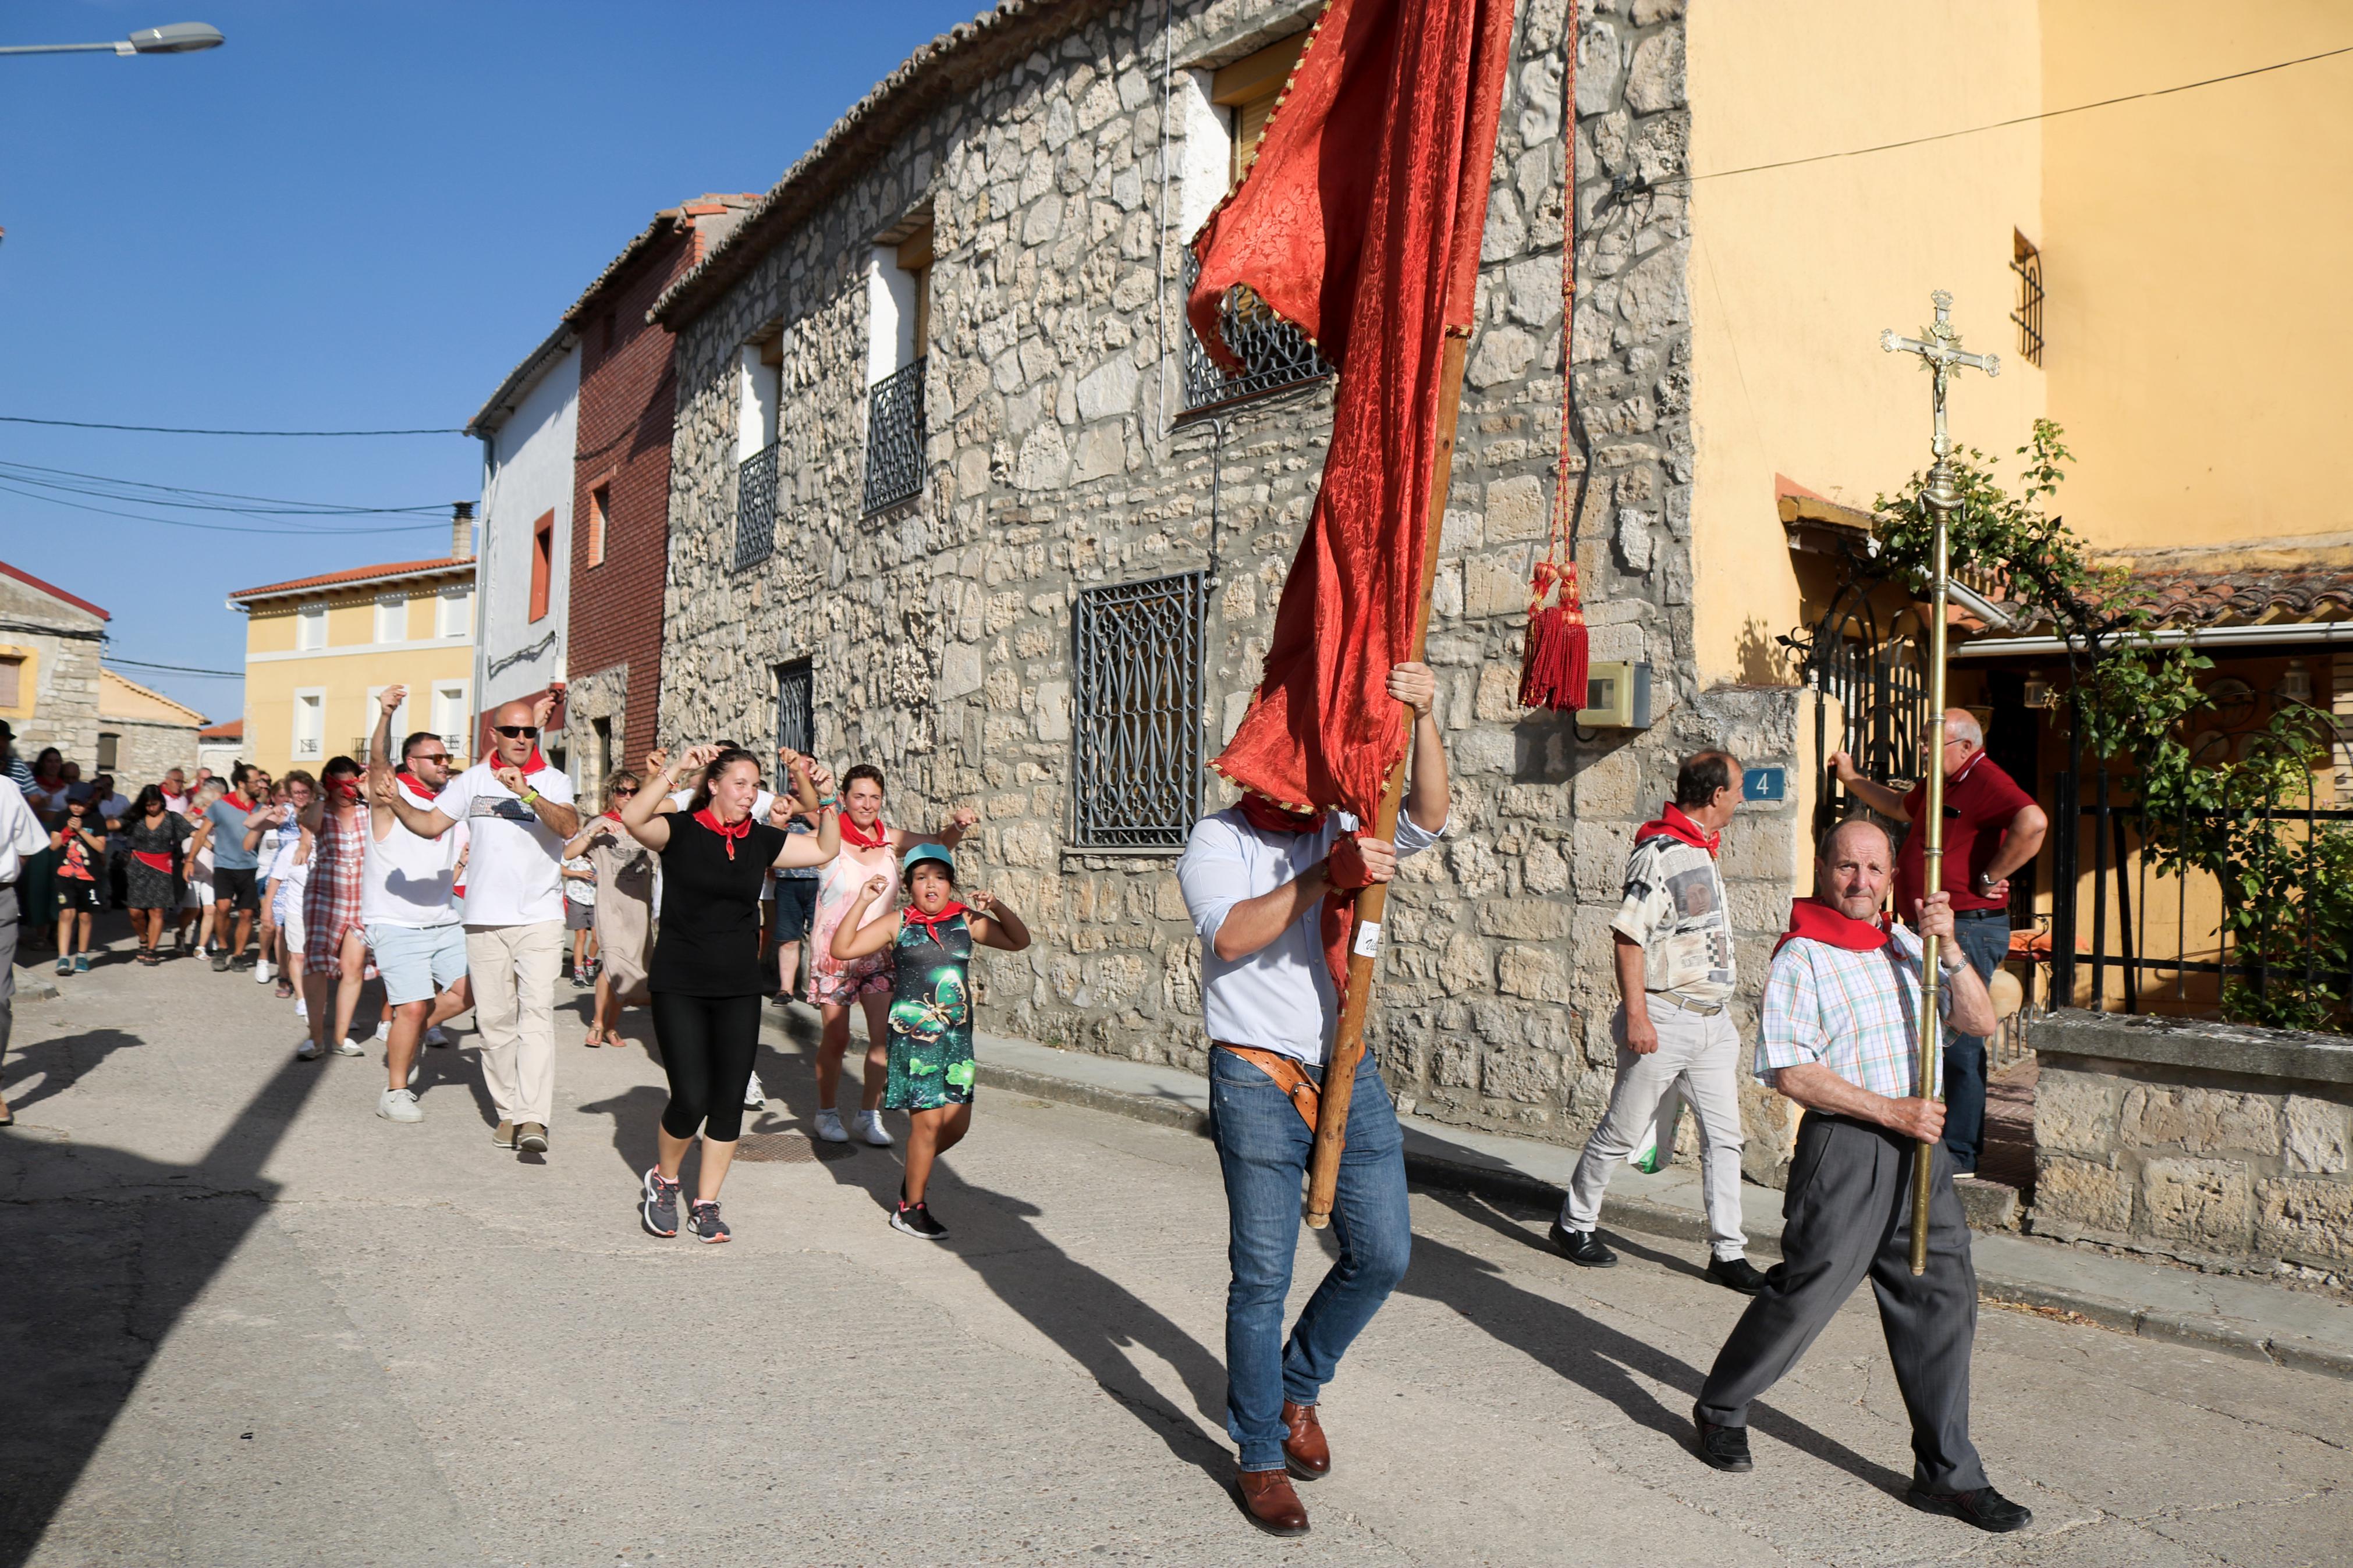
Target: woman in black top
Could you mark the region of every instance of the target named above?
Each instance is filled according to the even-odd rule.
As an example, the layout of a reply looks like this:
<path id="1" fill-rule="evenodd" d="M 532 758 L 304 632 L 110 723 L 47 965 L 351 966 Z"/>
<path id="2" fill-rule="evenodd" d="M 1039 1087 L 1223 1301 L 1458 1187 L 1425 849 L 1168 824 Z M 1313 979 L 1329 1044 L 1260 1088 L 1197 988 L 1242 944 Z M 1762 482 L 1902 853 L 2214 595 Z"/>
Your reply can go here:
<path id="1" fill-rule="evenodd" d="M 756 1054 L 764 982 L 760 955 L 760 892 L 772 868 L 822 865 L 839 850 L 839 828 L 829 775 L 810 760 L 786 750 L 779 752 L 797 809 L 818 822 L 817 835 L 790 835 L 779 825 L 754 821 L 749 814 L 760 789 L 759 761 L 746 751 L 705 746 L 692 749 L 675 764 L 659 750 L 648 756 L 646 782 L 620 812 L 623 827 L 662 858 L 663 908 L 649 977 L 653 1021 L 671 1092 L 658 1134 L 659 1163 L 643 1176 L 641 1215 L 649 1234 L 675 1236 L 681 1162 L 699 1128 L 704 1148 L 688 1226 L 707 1244 L 731 1238 L 716 1202 L 740 1134 L 744 1094 Z M 679 780 L 702 773 L 685 810 L 662 811 Z"/>

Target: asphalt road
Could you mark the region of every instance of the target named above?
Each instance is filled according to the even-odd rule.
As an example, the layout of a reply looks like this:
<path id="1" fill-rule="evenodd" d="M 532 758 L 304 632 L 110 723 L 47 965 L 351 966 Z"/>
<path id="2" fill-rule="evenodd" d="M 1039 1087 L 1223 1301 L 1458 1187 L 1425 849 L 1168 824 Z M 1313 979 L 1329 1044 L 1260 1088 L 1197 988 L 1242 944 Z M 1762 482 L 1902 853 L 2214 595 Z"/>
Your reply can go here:
<path id="1" fill-rule="evenodd" d="M 762 1059 L 776 1100 L 754 1126 L 783 1159 L 739 1163 L 724 1196 L 733 1245 L 645 1237 L 631 1205 L 665 1094 L 646 1049 L 586 1051 L 565 1013 L 552 1151 L 539 1161 L 492 1148 L 471 1045 L 429 1053 L 420 1126 L 376 1120 L 379 1057 L 298 1064 L 291 1014 L 263 987 L 180 962 L 152 971 L 105 963 L 53 1002 L 22 1004 L 4 1079 L 19 1121 L 0 1144 L 0 1563 L 1641 1563 L 2291 1564 L 2353 1556 L 2353 1405 L 2342 1383 L 2021 1312 L 1987 1310 L 1977 1338 L 1975 1429 L 1998 1486 L 2036 1510 L 2030 1532 L 1997 1539 L 1905 1507 L 1908 1433 L 1866 1291 L 1755 1415 L 1756 1472 L 1719 1476 L 1687 1450 L 1692 1396 L 1742 1302 L 1699 1279 L 1696 1246 L 1624 1236 L 1616 1270 L 1577 1272 L 1544 1246 L 1545 1215 L 1417 1193 L 1414 1267 L 1324 1396 L 1335 1469 L 1304 1492 L 1315 1529 L 1295 1543 L 1260 1536 L 1231 1501 L 1221 1415 L 1224 1211 L 1211 1150 L 1189 1134 L 983 1090 L 974 1136 L 944 1163 L 934 1202 L 955 1236 L 928 1245 L 886 1227 L 895 1157 L 862 1148 L 821 1160 L 795 1131 L 813 1108 L 803 1008 Z M 1303 1231 L 1294 1310 L 1321 1271 L 1323 1239 Z"/>

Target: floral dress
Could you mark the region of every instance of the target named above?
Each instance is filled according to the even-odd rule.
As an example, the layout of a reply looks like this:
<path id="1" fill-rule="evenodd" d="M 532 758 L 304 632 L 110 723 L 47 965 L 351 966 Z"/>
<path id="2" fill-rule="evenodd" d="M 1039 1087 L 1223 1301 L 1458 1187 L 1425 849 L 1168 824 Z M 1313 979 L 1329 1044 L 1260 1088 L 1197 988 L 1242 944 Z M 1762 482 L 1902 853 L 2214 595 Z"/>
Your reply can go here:
<path id="1" fill-rule="evenodd" d="M 887 1050 L 886 1109 L 923 1111 L 973 1100 L 976 1068 L 972 1040 L 969 966 L 974 946 L 965 913 L 959 910 L 934 922 L 919 921 L 907 910 L 892 952 L 895 960 Z"/>
<path id="2" fill-rule="evenodd" d="M 869 879 L 879 874 L 887 879 L 883 892 L 869 905 L 865 923 L 885 917 L 896 903 L 900 881 L 899 865 L 886 840 L 882 847 L 868 851 L 845 844 L 835 858 L 825 866 L 820 879 L 811 941 L 810 986 L 812 1000 L 820 1005 L 848 1005 L 864 994 L 889 994 L 892 990 L 892 950 L 846 962 L 833 958 L 830 947 L 836 931 Z"/>

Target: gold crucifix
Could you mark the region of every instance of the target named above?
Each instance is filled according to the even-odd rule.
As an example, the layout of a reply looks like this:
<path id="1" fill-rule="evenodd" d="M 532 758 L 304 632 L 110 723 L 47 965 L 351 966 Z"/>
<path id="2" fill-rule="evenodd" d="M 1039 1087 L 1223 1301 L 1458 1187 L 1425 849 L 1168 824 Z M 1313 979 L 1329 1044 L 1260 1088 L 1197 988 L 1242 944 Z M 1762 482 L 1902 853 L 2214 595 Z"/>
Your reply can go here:
<path id="1" fill-rule="evenodd" d="M 1943 889 L 1944 806 L 1943 745 L 1927 746 L 1930 737 L 1942 742 L 1947 702 L 1947 606 L 1951 589 L 1949 567 L 1950 520 L 1960 498 L 1953 479 L 1947 416 L 1947 390 L 1956 368 L 1977 368 L 1992 376 L 2000 374 L 1999 356 L 1966 353 L 1949 320 L 1952 295 L 1939 289 L 1932 293 L 1934 321 L 1921 339 L 1901 338 L 1891 329 L 1882 332 L 1883 351 L 1915 353 L 1934 374 L 1934 464 L 1923 497 L 1933 517 L 1933 567 L 1929 587 L 1929 732 L 1921 738 L 1926 801 L 1915 830 L 1924 833 L 1923 892 L 1930 895 Z M 1941 1099 L 1942 1023 L 1939 1006 L 1941 971 L 1936 936 L 1922 933 L 1922 988 L 1917 1060 L 1917 1093 Z M 1925 1273 L 1933 1152 L 1931 1142 L 1918 1140 L 1915 1147 L 1909 1266 L 1915 1277 Z"/>

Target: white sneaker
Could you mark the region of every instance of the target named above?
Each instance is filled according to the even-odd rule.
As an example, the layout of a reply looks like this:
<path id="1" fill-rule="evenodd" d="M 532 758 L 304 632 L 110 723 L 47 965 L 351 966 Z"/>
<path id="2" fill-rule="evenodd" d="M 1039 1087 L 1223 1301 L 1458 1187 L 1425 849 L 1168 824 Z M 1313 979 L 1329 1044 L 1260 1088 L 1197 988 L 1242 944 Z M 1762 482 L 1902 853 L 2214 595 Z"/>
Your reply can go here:
<path id="1" fill-rule="evenodd" d="M 816 1135 L 821 1141 L 838 1143 L 849 1142 L 838 1110 L 833 1108 L 820 1108 L 817 1114 Z"/>
<path id="2" fill-rule="evenodd" d="M 388 1016 L 380 1018 L 375 1028 L 374 1037 L 379 1042 L 388 1040 L 390 1021 Z"/>
<path id="3" fill-rule="evenodd" d="M 273 966 L 269 960 L 260 960 L 256 963 L 253 973 L 253 978 L 257 984 L 269 984 L 273 977 Z"/>
<path id="4" fill-rule="evenodd" d="M 864 1110 L 860 1114 L 859 1126 L 860 1134 L 868 1144 L 877 1147 L 891 1147 L 894 1141 L 884 1126 L 880 1110 Z"/>
<path id="5" fill-rule="evenodd" d="M 380 1098 L 376 1114 L 381 1118 L 397 1122 L 417 1122 L 423 1120 L 417 1096 L 410 1089 L 405 1089 L 386 1090 Z"/>
<path id="6" fill-rule="evenodd" d="M 407 1086 L 413 1089 L 418 1080 L 421 1070 L 421 1061 L 413 1061 L 406 1080 Z"/>
<path id="7" fill-rule="evenodd" d="M 429 1047 L 446 1047 L 452 1044 L 440 1026 L 432 1026 L 426 1030 L 423 1037 L 423 1044 Z"/>
<path id="8" fill-rule="evenodd" d="M 348 1038 L 343 1038 L 334 1042 L 331 1047 L 336 1055 L 347 1057 L 358 1057 L 364 1054 L 363 1047 L 355 1042 Z"/>
<path id="9" fill-rule="evenodd" d="M 307 1020 L 309 1015 L 306 996 L 299 991 L 296 997 L 296 1014 L 299 1020 Z"/>
<path id="10" fill-rule="evenodd" d="M 297 1054 L 298 1059 L 308 1061 L 319 1059 L 323 1053 L 318 1044 L 307 1035 L 302 1037 L 298 1046 Z"/>
<path id="11" fill-rule="evenodd" d="M 744 1109 L 760 1111 L 765 1109 L 766 1098 L 760 1079 L 755 1070 L 749 1078 L 744 1099 Z"/>

